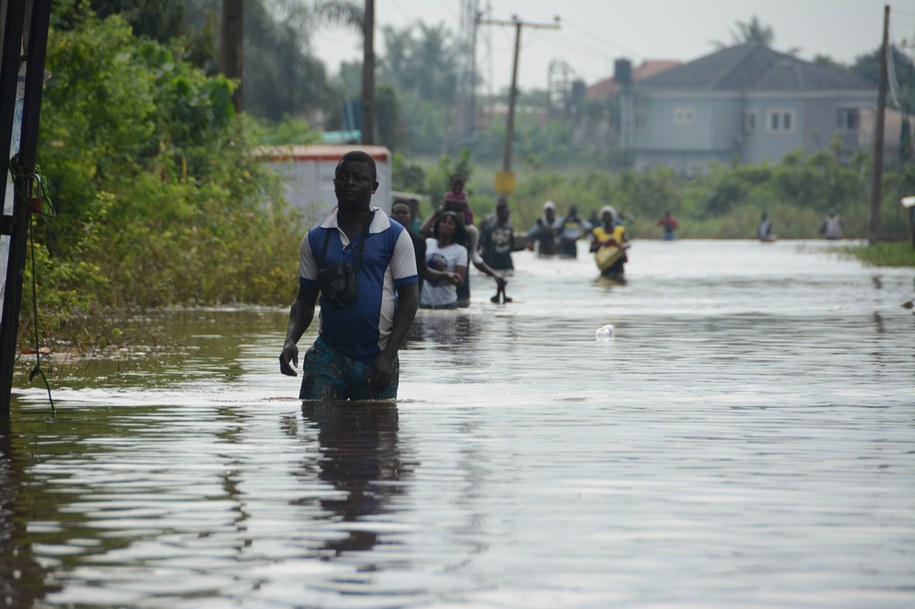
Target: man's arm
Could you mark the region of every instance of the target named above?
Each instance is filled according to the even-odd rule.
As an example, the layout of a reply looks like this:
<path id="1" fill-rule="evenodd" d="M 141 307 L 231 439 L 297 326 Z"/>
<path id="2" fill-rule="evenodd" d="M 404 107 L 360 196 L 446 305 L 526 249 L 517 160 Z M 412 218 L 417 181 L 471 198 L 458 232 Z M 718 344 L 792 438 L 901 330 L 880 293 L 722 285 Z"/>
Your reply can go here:
<path id="1" fill-rule="evenodd" d="M 417 312 L 419 300 L 418 285 L 414 283 L 398 287 L 398 301 L 394 317 L 392 330 L 385 348 L 375 359 L 373 363 L 373 368 L 368 380 L 368 387 L 371 392 L 377 392 L 389 386 L 393 380 L 393 362 L 404 340 Z"/>
<path id="2" fill-rule="evenodd" d="M 472 262 L 476 268 L 485 274 L 493 278 L 497 284 L 499 286 L 503 288 L 507 283 L 503 275 L 498 273 L 481 258 L 477 259 L 473 259 Z"/>
<path id="3" fill-rule="evenodd" d="M 283 348 L 279 358 L 281 374 L 292 376 L 298 376 L 293 366 L 298 367 L 298 353 L 297 342 L 308 328 L 313 320 L 315 306 L 319 290 L 318 286 L 304 286 L 300 284 L 298 292 L 294 301 L 291 306 L 286 336 Z"/>

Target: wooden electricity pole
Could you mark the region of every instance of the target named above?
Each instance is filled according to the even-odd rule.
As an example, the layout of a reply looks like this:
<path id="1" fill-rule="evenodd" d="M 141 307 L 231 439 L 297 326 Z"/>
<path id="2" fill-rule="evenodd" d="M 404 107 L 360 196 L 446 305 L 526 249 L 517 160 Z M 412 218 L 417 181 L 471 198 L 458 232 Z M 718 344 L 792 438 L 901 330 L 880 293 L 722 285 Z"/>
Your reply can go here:
<path id="1" fill-rule="evenodd" d="M 235 80 L 239 83 L 233 95 L 233 102 L 236 112 L 241 112 L 243 105 L 243 33 L 244 29 L 243 10 L 243 0 L 222 0 L 221 44 L 220 51 L 220 61 L 222 73 L 227 77 Z"/>
<path id="2" fill-rule="evenodd" d="M 875 245 L 879 239 L 881 202 L 882 196 L 882 178 L 885 118 L 887 79 L 887 55 L 889 51 L 888 34 L 890 7 L 885 4 L 884 11 L 884 21 L 879 80 L 876 122 L 874 144 L 874 152 L 868 235 L 868 245 Z"/>
<path id="3" fill-rule="evenodd" d="M 551 24 L 543 24 L 523 22 L 515 14 L 511 21 L 499 20 L 480 19 L 479 23 L 485 25 L 515 26 L 515 36 L 513 62 L 512 79 L 510 91 L 503 159 L 503 165 L 502 169 L 506 174 L 511 171 L 512 149 L 515 109 L 517 97 L 517 76 L 520 57 L 520 48 L 521 32 L 523 27 L 547 29 L 560 29 L 559 17 L 555 17 L 555 22 Z"/>
<path id="4" fill-rule="evenodd" d="M 373 48 L 374 26 L 374 0 L 365 0 L 365 9 L 363 30 L 364 34 L 362 89 L 361 134 L 361 143 L 367 145 L 374 144 L 374 52 Z"/>

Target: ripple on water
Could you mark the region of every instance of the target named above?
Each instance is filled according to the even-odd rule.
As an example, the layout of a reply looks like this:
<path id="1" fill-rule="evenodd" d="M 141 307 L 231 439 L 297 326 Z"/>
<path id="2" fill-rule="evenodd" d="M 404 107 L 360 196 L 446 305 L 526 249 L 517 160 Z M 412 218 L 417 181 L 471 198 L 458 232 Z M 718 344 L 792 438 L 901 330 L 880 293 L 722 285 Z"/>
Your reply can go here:
<path id="1" fill-rule="evenodd" d="M 541 260 L 521 251 L 510 283 L 511 305 L 490 305 L 490 287 L 475 273 L 473 305 L 466 311 L 420 313 L 403 352 L 399 404 L 301 405 L 295 398 L 299 380 L 278 375 L 276 359 L 287 319 L 286 311 L 185 311 L 161 318 L 188 345 L 183 354 L 90 365 L 66 373 L 54 389 L 58 415 L 50 418 L 43 389 L 23 389 L 17 396 L 12 429 L 0 434 L 0 501 L 12 509 L 1 513 L 0 564 L 16 564 L 21 599 L 40 598 L 36 606 L 187 607 L 512 607 L 895 608 L 915 600 L 915 420 L 912 415 L 914 317 L 897 305 L 911 298 L 912 270 L 882 271 L 879 282 L 857 263 L 782 242 L 765 249 L 752 242 L 639 242 L 634 244 L 627 286 L 597 284 L 592 261 Z M 596 329 L 613 323 L 613 343 L 595 341 Z"/>

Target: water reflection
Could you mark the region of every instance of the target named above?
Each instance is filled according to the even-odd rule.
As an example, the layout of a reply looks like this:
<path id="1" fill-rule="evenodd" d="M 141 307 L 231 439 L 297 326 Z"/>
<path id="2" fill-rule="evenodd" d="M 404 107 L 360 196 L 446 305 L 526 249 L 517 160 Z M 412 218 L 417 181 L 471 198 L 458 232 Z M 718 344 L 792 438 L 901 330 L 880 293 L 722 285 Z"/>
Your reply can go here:
<path id="1" fill-rule="evenodd" d="M 372 518 L 394 511 L 393 500 L 407 492 L 403 480 L 412 476 L 414 467 L 402 459 L 398 439 L 398 414 L 396 402 L 303 402 L 302 408 L 303 416 L 309 426 L 316 430 L 319 447 L 317 474 L 319 479 L 329 484 L 340 493 L 318 499 L 323 512 L 322 517 L 335 517 L 345 524 L 341 527 L 343 536 L 327 540 L 324 547 L 337 557 L 345 552 L 372 550 L 380 540 L 381 533 L 370 524 Z"/>
<path id="2" fill-rule="evenodd" d="M 33 557 L 26 529 L 28 524 L 24 519 L 15 517 L 22 512 L 20 502 L 29 498 L 19 497 L 23 486 L 18 483 L 22 475 L 13 456 L 10 423 L 8 419 L 0 416 L 0 607 L 33 607 L 37 600 L 45 597 L 45 582 L 46 574 Z"/>
<path id="3" fill-rule="evenodd" d="M 626 287 L 600 287 L 592 260 L 543 260 L 519 251 L 508 305 L 493 306 L 485 292 L 467 310 L 420 312 L 402 356 L 400 403 L 301 404 L 296 398 L 299 379 L 279 376 L 276 362 L 289 310 L 163 313 L 160 320 L 181 350 L 162 357 L 138 356 L 116 369 L 100 361 L 60 376 L 58 417 L 50 421 L 43 387 L 20 392 L 12 413 L 15 435 L 0 435 L 0 592 L 12 593 L 12 607 L 237 607 L 373 609 L 400 607 L 594 608 L 599 607 L 732 609 L 739 606 L 893 609 L 912 605 L 915 466 L 912 390 L 914 317 L 899 305 L 912 300 L 912 269 L 874 271 L 830 256 L 798 254 L 792 244 L 639 242 Z M 609 323 L 616 327 L 613 344 L 595 342 L 595 330 Z M 28 387 L 26 365 L 16 386 Z"/>
<path id="4" fill-rule="evenodd" d="M 411 338 L 416 341 L 421 342 L 431 341 L 437 347 L 452 348 L 468 344 L 474 339 L 476 333 L 471 315 L 465 311 L 444 310 L 424 312 L 417 315 L 411 330 Z"/>

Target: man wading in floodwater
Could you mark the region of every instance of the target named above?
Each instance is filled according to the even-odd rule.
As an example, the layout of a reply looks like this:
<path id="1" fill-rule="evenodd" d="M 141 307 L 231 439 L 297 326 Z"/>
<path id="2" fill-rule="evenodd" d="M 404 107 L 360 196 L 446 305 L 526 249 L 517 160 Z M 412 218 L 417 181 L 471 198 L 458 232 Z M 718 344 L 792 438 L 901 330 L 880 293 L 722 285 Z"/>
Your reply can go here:
<path id="1" fill-rule="evenodd" d="M 371 198 L 378 186 L 375 161 L 365 152 L 353 151 L 344 155 L 338 163 L 333 180 L 338 207 L 318 225 L 308 232 L 301 244 L 299 291 L 291 307 L 285 343 L 279 358 L 281 373 L 295 377 L 298 358 L 297 343 L 312 321 L 319 290 L 321 298 L 320 329 L 315 343 L 305 354 L 302 364 L 303 378 L 299 398 L 305 400 L 396 399 L 399 374 L 398 351 L 416 314 L 418 304 L 417 271 L 414 251 L 410 235 L 400 224 L 392 223 L 381 209 L 370 207 Z"/>

